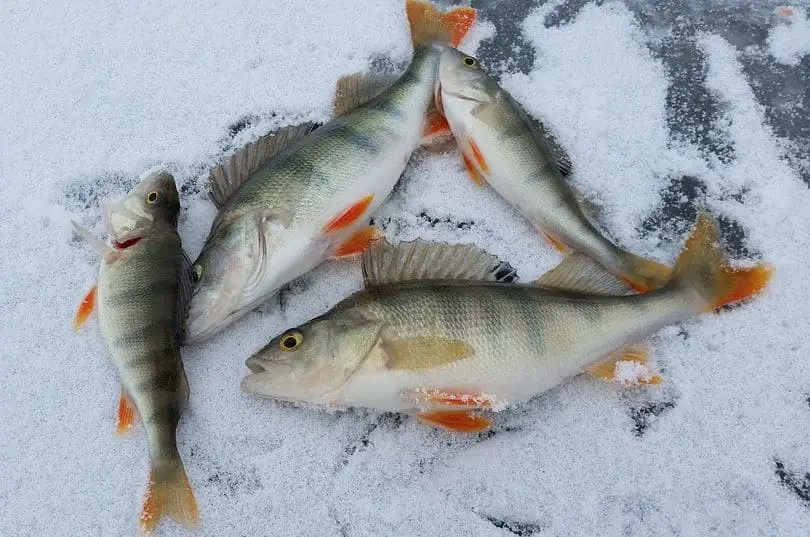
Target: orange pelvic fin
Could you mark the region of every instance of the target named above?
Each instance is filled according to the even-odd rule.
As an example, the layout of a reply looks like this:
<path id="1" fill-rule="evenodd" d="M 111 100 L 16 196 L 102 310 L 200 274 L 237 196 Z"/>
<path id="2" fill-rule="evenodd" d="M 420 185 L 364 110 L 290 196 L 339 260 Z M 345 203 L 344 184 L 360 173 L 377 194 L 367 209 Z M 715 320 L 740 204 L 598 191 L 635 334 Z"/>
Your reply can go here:
<path id="1" fill-rule="evenodd" d="M 78 331 L 85 323 L 95 308 L 97 292 L 97 285 L 94 285 L 88 292 L 82 301 L 73 320 L 73 327 L 74 331 Z"/>
<path id="2" fill-rule="evenodd" d="M 352 234 L 348 239 L 337 247 L 330 255 L 337 258 L 350 256 L 364 252 L 370 245 L 374 241 L 381 238 L 385 235 L 375 226 L 369 226 L 361 229 Z"/>
<path id="3" fill-rule="evenodd" d="M 586 371 L 589 375 L 609 381 L 615 381 L 625 383 L 658 384 L 663 382 L 662 376 L 656 375 L 648 375 L 649 371 L 646 367 L 649 360 L 649 351 L 646 347 L 638 345 L 635 345 L 620 349 L 612 353 L 604 360 L 586 369 Z M 638 370 L 636 374 L 631 378 L 616 374 L 619 372 L 618 362 L 632 362 L 644 367 Z"/>
<path id="4" fill-rule="evenodd" d="M 324 229 L 324 233 L 333 233 L 344 229 L 354 224 L 360 220 L 366 212 L 374 197 L 373 194 L 364 197 L 352 205 L 332 220 Z"/>
<path id="5" fill-rule="evenodd" d="M 135 423 L 136 409 L 123 390 L 122 391 L 119 400 L 116 434 L 120 437 L 125 435 L 134 428 Z"/>
<path id="6" fill-rule="evenodd" d="M 147 533 L 154 530 L 163 515 L 167 515 L 189 528 L 195 528 L 199 526 L 199 516 L 194 495 L 181 462 L 177 460 L 152 466 L 147 485 L 146 497 L 143 505 L 140 517 L 140 526 Z"/>
<path id="7" fill-rule="evenodd" d="M 435 410 L 427 412 L 421 412 L 417 414 L 417 419 L 421 422 L 432 426 L 449 430 L 460 433 L 476 433 L 488 430 L 492 424 L 492 420 L 475 414 L 471 411 L 457 410 Z"/>
<path id="8" fill-rule="evenodd" d="M 415 397 L 421 402 L 429 405 L 466 408 L 471 409 L 492 408 L 492 400 L 488 397 L 477 392 L 468 390 L 458 390 L 450 388 L 443 389 L 419 390 L 415 392 Z"/>
<path id="9" fill-rule="evenodd" d="M 425 126 L 421 143 L 422 148 L 430 152 L 443 152 L 450 151 L 455 145 L 453 136 L 446 118 L 437 111 L 433 110 L 427 113 Z"/>
<path id="10" fill-rule="evenodd" d="M 489 168 L 487 164 L 483 154 L 480 150 L 476 143 L 471 139 L 469 139 L 468 142 L 473 157 L 480 171 L 484 174 L 489 174 Z"/>
<path id="11" fill-rule="evenodd" d="M 567 255 L 573 251 L 562 241 L 551 234 L 543 231 L 542 234 L 549 244 L 563 254 Z"/>
<path id="12" fill-rule="evenodd" d="M 485 182 L 483 177 L 478 170 L 467 157 L 463 152 L 461 155 L 463 165 L 467 171 L 470 178 L 476 185 L 480 187 L 484 186 Z"/>

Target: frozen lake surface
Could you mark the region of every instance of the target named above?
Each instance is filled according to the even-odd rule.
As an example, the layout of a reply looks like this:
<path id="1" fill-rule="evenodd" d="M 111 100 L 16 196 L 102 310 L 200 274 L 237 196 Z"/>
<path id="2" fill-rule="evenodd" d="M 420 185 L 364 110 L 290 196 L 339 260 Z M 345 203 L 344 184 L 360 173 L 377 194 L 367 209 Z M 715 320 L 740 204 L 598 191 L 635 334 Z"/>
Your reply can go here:
<path id="1" fill-rule="evenodd" d="M 472 437 L 427 428 L 406 416 L 357 411 L 330 414 L 250 397 L 238 390 L 246 358 L 278 333 L 321 313 L 362 285 L 356 261 L 327 262 L 213 340 L 184 350 L 192 402 L 179 427 L 180 450 L 201 512 L 200 536 L 526 536 L 772 535 L 801 537 L 810 534 L 810 140 L 810 15 L 806 2 L 787 9 L 770 2 L 635 0 L 620 2 L 489 0 L 475 3 L 482 21 L 462 48 L 477 55 L 530 114 L 543 120 L 573 156 L 573 184 L 600 208 L 600 222 L 619 243 L 637 253 L 672 263 L 701 205 L 720 219 L 726 245 L 740 263 L 764 259 L 777 267 L 770 288 L 758 299 L 666 329 L 649 339 L 654 362 L 666 381 L 655 387 L 621 387 L 580 376 L 520 407 L 497 414 L 493 431 Z M 91 0 L 64 4 L 11 1 L 0 4 L 0 193 L 6 205 L 0 213 L 0 476 L 0 536 L 134 535 L 148 468 L 143 427 L 124 440 L 113 435 L 119 388 L 93 318 L 79 335 L 70 330 L 74 310 L 96 277 L 98 258 L 70 230 L 71 217 L 102 234 L 100 199 L 124 195 L 151 166 L 169 166 L 182 189 L 181 235 L 192 259 L 199 253 L 215 212 L 203 188 L 208 169 L 225 154 L 282 124 L 328 120 L 334 84 L 340 76 L 373 68 L 398 69 L 411 57 L 403 1 L 341 0 L 302 2 L 200 1 L 184 5 Z M 489 189 L 476 187 L 465 175 L 456 156 L 415 154 L 396 192 L 374 218 L 392 241 L 420 238 L 476 244 L 512 263 L 526 282 L 554 266 L 561 259 L 523 219 Z M 185 535 L 183 528 L 165 520 L 158 535 Z"/>

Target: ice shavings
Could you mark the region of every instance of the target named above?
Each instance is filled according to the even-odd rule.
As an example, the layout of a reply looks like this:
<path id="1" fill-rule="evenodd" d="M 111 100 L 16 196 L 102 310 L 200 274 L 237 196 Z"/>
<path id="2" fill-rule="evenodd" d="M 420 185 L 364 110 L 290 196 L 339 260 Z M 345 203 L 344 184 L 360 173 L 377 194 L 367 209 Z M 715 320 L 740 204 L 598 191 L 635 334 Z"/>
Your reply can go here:
<path id="1" fill-rule="evenodd" d="M 734 147 L 734 160 L 710 162 L 694 148 L 672 140 L 666 124 L 667 71 L 648 52 L 644 27 L 622 3 L 586 4 L 581 10 L 572 1 L 570 22 L 546 29 L 542 5 L 522 24 L 525 41 L 535 48 L 536 63 L 528 75 L 505 74 L 504 84 L 529 112 L 546 120 L 573 157 L 576 186 L 606 210 L 604 227 L 633 251 L 672 261 L 684 237 L 660 246 L 655 232 L 642 237 L 638 223 L 660 209 L 662 188 L 683 174 L 701 178 L 709 208 L 740 223 L 752 252 L 777 266 L 773 282 L 761 298 L 660 331 L 647 342 L 666 382 L 656 387 L 625 387 L 580 376 L 523 405 L 496 413 L 491 433 L 459 437 L 423 426 L 410 416 L 359 410 L 331 413 L 248 396 L 239 390 L 245 359 L 282 331 L 322 313 L 363 284 L 357 264 L 350 260 L 326 262 L 218 337 L 183 351 L 192 397 L 178 432 L 180 448 L 199 506 L 203 526 L 195 535 L 333 535 L 338 536 L 503 535 L 805 535 L 810 523 L 805 477 L 810 468 L 810 287 L 806 277 L 810 256 L 807 188 L 786 161 L 731 44 L 711 33 L 698 38 L 708 66 L 706 85 L 722 105 L 723 134 Z M 409 43 L 401 2 L 337 1 L 300 4 L 202 1 L 193 6 L 112 2 L 4 4 L 0 9 L 0 189 L 6 204 L 0 215 L 0 371 L 4 377 L 0 395 L 0 535 L 134 535 L 148 469 L 145 434 L 139 424 L 127 440 L 114 437 L 114 418 L 119 389 L 93 317 L 77 336 L 69 325 L 76 306 L 95 279 L 99 257 L 71 232 L 70 218 L 101 234 L 99 198 L 120 196 L 152 164 L 170 164 L 182 191 L 181 233 L 190 256 L 199 252 L 215 212 L 202 187 L 208 168 L 231 147 L 298 118 L 326 120 L 336 79 L 367 67 L 375 58 L 408 59 Z M 417 238 L 477 244 L 516 266 L 524 283 L 538 276 L 561 259 L 517 213 L 489 189 L 472 185 L 455 156 L 416 154 L 395 194 L 374 218 L 393 242 Z M 168 520 L 159 525 L 156 536 L 188 535 Z"/>
<path id="2" fill-rule="evenodd" d="M 779 6 L 775 10 L 777 22 L 771 29 L 767 38 L 767 42 L 771 55 L 780 63 L 791 66 L 798 66 L 804 56 L 810 53 L 810 25 L 805 10 L 800 7 L 793 7 Z"/>

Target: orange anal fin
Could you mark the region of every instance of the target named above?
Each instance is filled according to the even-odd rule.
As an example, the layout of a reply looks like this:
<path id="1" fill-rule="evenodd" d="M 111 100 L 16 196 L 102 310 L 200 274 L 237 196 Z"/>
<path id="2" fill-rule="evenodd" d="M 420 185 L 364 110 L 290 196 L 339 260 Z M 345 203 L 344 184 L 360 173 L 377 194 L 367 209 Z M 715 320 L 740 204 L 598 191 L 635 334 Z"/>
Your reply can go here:
<path id="1" fill-rule="evenodd" d="M 337 258 L 355 255 L 364 252 L 370 245 L 374 241 L 383 237 L 383 233 L 375 226 L 369 226 L 359 230 L 354 233 L 344 242 L 339 245 L 336 249 L 331 252 L 332 256 Z"/>
<path id="2" fill-rule="evenodd" d="M 663 378 L 659 375 L 651 374 L 648 366 L 649 352 L 646 347 L 636 345 L 620 349 L 612 353 L 604 360 L 586 369 L 589 375 L 608 381 L 626 384 L 659 384 L 663 382 Z"/>
<path id="3" fill-rule="evenodd" d="M 80 305 L 75 315 L 73 322 L 73 327 L 74 331 L 77 331 L 85 324 L 95 307 L 97 292 L 97 285 L 94 285 L 85 296 Z"/>
<path id="4" fill-rule="evenodd" d="M 475 142 L 471 138 L 468 142 L 472 155 L 472 156 L 481 172 L 484 174 L 489 174 L 489 168 L 487 164 L 483 154 Z"/>
<path id="5" fill-rule="evenodd" d="M 483 177 L 478 170 L 467 157 L 466 155 L 462 153 L 461 156 L 463 164 L 468 173 L 468 174 L 471 179 L 476 185 L 480 187 L 484 186 L 485 182 Z"/>
<path id="6" fill-rule="evenodd" d="M 417 419 L 421 422 L 432 426 L 449 430 L 460 433 L 476 433 L 486 431 L 491 427 L 492 423 L 491 419 L 479 416 L 470 411 L 448 410 L 434 410 L 436 411 L 421 412 L 417 414 Z"/>
<path id="7" fill-rule="evenodd" d="M 344 229 L 354 224 L 365 214 L 373 199 L 374 195 L 368 195 L 352 205 L 336 217 L 328 224 L 324 227 L 324 233 L 333 233 Z"/>
<path id="8" fill-rule="evenodd" d="M 475 23 L 477 16 L 477 12 L 474 8 L 466 7 L 459 7 L 441 15 L 442 23 L 450 31 L 451 43 L 451 47 L 457 47 Z"/>
<path id="9" fill-rule="evenodd" d="M 572 250 L 563 242 L 552 235 L 546 232 L 541 232 L 549 244 L 560 252 L 564 254 L 569 254 Z"/>
<path id="10" fill-rule="evenodd" d="M 134 406 L 127 395 L 122 391 L 120 395 L 118 409 L 116 433 L 119 437 L 127 434 L 134 426 L 136 411 Z"/>
<path id="11" fill-rule="evenodd" d="M 178 467 L 158 469 L 153 466 L 150 472 L 145 499 L 140 516 L 140 526 L 145 533 L 153 532 L 162 517 L 167 515 L 189 528 L 195 528 L 199 526 L 199 516 L 195 498 L 181 463 Z"/>

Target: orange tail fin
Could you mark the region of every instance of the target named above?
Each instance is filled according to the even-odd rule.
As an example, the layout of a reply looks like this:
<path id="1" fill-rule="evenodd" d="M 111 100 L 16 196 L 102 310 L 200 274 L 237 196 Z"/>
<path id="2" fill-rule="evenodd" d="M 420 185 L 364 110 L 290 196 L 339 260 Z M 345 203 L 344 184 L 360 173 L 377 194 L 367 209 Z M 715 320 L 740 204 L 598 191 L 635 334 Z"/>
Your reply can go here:
<path id="1" fill-rule="evenodd" d="M 675 278 L 682 283 L 695 289 L 707 303 L 706 311 L 750 297 L 764 288 L 772 277 L 773 267 L 765 262 L 746 269 L 733 268 L 729 265 L 727 256 L 720 245 L 718 230 L 714 221 L 703 211 L 699 216 L 695 227 L 676 263 L 675 270 Z"/>
<path id="2" fill-rule="evenodd" d="M 436 43 L 446 44 L 453 47 L 457 47 L 473 25 L 477 16 L 477 12 L 474 8 L 464 7 L 459 7 L 444 13 L 430 3 L 418 0 L 406 0 L 406 9 L 411 31 L 412 40 L 414 47 Z"/>
<path id="3" fill-rule="evenodd" d="M 140 518 L 140 526 L 146 533 L 154 530 L 163 515 L 167 515 L 187 527 L 192 528 L 199 526 L 199 517 L 195 498 L 181 461 L 177 459 L 153 464 L 150 472 L 146 495 Z"/>
<path id="4" fill-rule="evenodd" d="M 77 331 L 85 324 L 95 307 L 97 291 L 97 287 L 95 284 L 85 296 L 80 305 L 74 318 L 73 325 L 74 331 Z"/>

